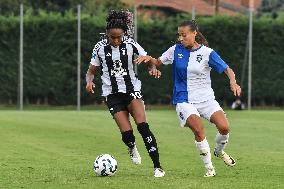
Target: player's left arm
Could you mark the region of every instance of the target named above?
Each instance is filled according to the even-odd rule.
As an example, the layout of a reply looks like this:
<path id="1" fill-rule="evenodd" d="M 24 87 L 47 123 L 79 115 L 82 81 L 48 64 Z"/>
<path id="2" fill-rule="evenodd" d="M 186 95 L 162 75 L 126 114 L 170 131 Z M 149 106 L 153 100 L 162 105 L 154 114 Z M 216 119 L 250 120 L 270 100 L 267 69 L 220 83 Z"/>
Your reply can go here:
<path id="1" fill-rule="evenodd" d="M 225 73 L 228 77 L 230 80 L 230 87 L 235 96 L 240 96 L 241 94 L 241 88 L 237 83 L 235 77 L 234 71 L 225 63 L 217 53 L 214 50 L 210 53 L 209 58 L 209 62 L 208 62 L 210 67 L 216 71 L 216 72 L 221 73 L 225 72 Z"/>
<path id="2" fill-rule="evenodd" d="M 224 72 L 225 72 L 225 73 L 228 77 L 230 81 L 230 87 L 235 96 L 240 96 L 241 94 L 241 87 L 237 84 L 237 80 L 236 82 L 234 71 L 230 68 L 228 66 Z"/>

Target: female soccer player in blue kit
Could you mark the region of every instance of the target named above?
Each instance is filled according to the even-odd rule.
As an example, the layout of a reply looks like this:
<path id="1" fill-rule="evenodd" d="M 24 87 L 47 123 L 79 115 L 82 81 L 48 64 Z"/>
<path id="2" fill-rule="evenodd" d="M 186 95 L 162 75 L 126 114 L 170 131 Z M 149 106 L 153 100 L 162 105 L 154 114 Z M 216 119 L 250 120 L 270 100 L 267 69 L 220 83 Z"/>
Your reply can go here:
<path id="1" fill-rule="evenodd" d="M 241 95 L 241 87 L 237 84 L 233 70 L 226 64 L 214 50 L 208 47 L 207 41 L 199 30 L 196 22 L 193 20 L 191 21 L 185 21 L 179 25 L 178 29 L 179 39 L 180 42 L 171 47 L 158 59 L 153 58 L 150 56 L 141 56 L 136 59 L 136 63 L 149 63 L 154 65 L 169 64 L 173 64 L 173 104 L 176 105 L 176 111 L 182 127 L 186 126 L 191 129 L 195 136 L 195 145 L 205 166 L 206 171 L 204 177 L 211 177 L 216 175 L 214 167 L 212 164 L 211 157 L 210 148 L 205 135 L 203 125 L 200 116 L 215 124 L 218 131 L 215 139 L 216 143 L 216 146 L 214 150 L 214 155 L 220 158 L 229 166 L 234 166 L 237 162 L 224 151 L 229 139 L 229 124 L 226 118 L 223 110 L 215 99 L 214 92 L 211 85 L 210 73 L 211 69 L 219 73 L 225 73 L 230 80 L 230 87 L 236 97 Z"/>

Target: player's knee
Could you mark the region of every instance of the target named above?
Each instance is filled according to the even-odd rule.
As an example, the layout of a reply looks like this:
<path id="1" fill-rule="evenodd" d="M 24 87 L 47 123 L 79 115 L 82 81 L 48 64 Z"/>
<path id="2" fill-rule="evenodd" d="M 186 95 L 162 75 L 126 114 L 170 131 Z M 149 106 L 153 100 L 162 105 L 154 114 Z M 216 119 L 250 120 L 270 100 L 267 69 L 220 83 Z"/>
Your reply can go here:
<path id="1" fill-rule="evenodd" d="M 146 120 L 145 117 L 146 116 L 140 115 L 133 117 L 135 122 L 138 127 L 139 127 L 139 125 L 143 126 L 145 122 L 147 124 L 145 121 Z"/>
<path id="2" fill-rule="evenodd" d="M 191 126 L 197 126 L 202 124 L 199 116 L 193 114 L 191 115 L 187 118 L 187 124 Z"/>
<path id="3" fill-rule="evenodd" d="M 223 135 L 227 135 L 229 132 L 229 124 L 227 122 L 223 122 L 223 123 L 218 124 L 218 127 L 217 125 L 219 133 Z"/>
<path id="4" fill-rule="evenodd" d="M 188 124 L 194 134 L 197 141 L 202 141 L 205 137 L 205 135 L 202 123 L 199 117 L 195 115 L 191 116 L 190 116 L 187 121 L 188 121 Z"/>

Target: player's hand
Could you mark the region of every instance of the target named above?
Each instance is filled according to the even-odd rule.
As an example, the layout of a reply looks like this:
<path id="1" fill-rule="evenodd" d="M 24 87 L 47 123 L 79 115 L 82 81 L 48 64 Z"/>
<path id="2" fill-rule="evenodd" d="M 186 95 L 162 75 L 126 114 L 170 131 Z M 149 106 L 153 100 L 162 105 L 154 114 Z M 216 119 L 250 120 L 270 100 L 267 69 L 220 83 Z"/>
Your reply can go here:
<path id="1" fill-rule="evenodd" d="M 150 61 L 152 57 L 147 55 L 145 56 L 140 56 L 136 59 L 133 61 L 137 64 L 146 63 Z"/>
<path id="2" fill-rule="evenodd" d="M 149 74 L 150 76 L 154 76 L 156 78 L 160 78 L 161 76 L 161 70 L 160 72 L 157 68 L 156 70 L 156 67 L 153 67 L 149 69 Z"/>
<path id="3" fill-rule="evenodd" d="M 86 86 L 86 91 L 89 93 L 95 94 L 94 93 L 95 84 L 92 82 L 88 82 Z"/>
<path id="4" fill-rule="evenodd" d="M 235 82 L 231 82 L 230 85 L 230 87 L 232 91 L 234 94 L 234 96 L 240 96 L 241 94 L 241 87 Z"/>

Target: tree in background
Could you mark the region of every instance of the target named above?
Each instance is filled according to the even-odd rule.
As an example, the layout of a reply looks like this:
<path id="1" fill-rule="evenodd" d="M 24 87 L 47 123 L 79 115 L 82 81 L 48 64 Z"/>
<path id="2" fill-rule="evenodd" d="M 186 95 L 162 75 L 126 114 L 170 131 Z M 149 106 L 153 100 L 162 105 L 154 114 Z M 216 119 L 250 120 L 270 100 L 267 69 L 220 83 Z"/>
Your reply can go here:
<path id="1" fill-rule="evenodd" d="M 84 12 L 97 15 L 103 12 L 108 12 L 109 9 L 120 9 L 127 8 L 127 5 L 119 0 L 0 0 L 0 15 L 10 15 L 12 14 L 17 15 L 19 12 L 19 5 L 23 2 L 24 6 L 33 10 L 35 14 L 41 9 L 45 10 L 48 12 L 59 12 L 64 13 L 65 11 L 74 10 L 78 4 L 81 4 Z"/>
<path id="2" fill-rule="evenodd" d="M 103 15 L 107 13 L 110 9 L 123 9 L 128 8 L 127 5 L 119 0 L 80 0 L 82 1 L 81 5 L 82 4 L 84 10 L 83 11 L 92 15 L 99 15 L 103 14 Z"/>
<path id="3" fill-rule="evenodd" d="M 0 15 L 4 15 L 16 13 L 17 15 L 19 11 L 19 5 L 21 1 L 19 0 L 0 0 Z"/>
<path id="4" fill-rule="evenodd" d="M 274 18 L 277 18 L 279 14 L 284 13 L 284 0 L 263 0 L 261 5 L 259 9 L 258 10 L 258 16 L 266 15 L 270 15 Z"/>

